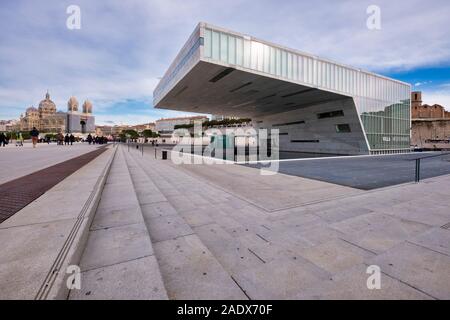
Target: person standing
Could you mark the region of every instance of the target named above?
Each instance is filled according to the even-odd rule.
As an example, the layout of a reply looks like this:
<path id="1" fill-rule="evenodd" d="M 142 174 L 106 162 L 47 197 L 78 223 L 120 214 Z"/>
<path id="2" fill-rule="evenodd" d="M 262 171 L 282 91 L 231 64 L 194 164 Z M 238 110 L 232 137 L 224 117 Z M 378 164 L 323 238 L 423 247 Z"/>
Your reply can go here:
<path id="1" fill-rule="evenodd" d="M 66 134 L 64 138 L 64 145 L 68 145 L 70 140 L 70 139 L 68 134 Z"/>
<path id="2" fill-rule="evenodd" d="M 0 132 L 0 146 L 1 146 L 5 147 L 6 145 L 6 135 L 2 132 Z"/>
<path id="3" fill-rule="evenodd" d="M 58 133 L 57 138 L 58 142 L 58 145 L 63 145 L 64 143 L 64 135 L 60 132 L 61 133 Z"/>
<path id="4" fill-rule="evenodd" d="M 73 145 L 73 143 L 75 140 L 75 138 L 73 134 L 71 134 L 69 138 L 70 140 L 70 145 Z"/>
<path id="5" fill-rule="evenodd" d="M 23 137 L 21 132 L 18 132 L 16 135 L 16 146 L 23 146 Z"/>
<path id="6" fill-rule="evenodd" d="M 87 139 L 87 140 L 89 144 L 90 146 L 91 144 L 93 139 L 91 134 L 88 134 Z"/>
<path id="7" fill-rule="evenodd" d="M 32 139 L 33 147 L 34 148 L 36 148 L 36 145 L 38 141 L 39 137 L 39 131 L 35 128 L 37 127 L 32 127 L 34 128 L 30 131 L 30 135 Z"/>

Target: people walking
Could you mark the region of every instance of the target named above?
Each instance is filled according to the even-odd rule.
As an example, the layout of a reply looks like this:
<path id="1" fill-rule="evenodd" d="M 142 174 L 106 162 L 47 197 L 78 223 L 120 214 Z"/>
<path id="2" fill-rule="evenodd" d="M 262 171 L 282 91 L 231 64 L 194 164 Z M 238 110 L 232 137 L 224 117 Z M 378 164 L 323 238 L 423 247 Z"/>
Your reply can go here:
<path id="1" fill-rule="evenodd" d="M 73 134 L 71 134 L 69 138 L 70 140 L 70 145 L 73 145 L 73 142 L 75 142 L 75 138 Z"/>
<path id="2" fill-rule="evenodd" d="M 70 139 L 69 134 L 66 134 L 64 138 L 64 145 L 69 145 Z"/>
<path id="3" fill-rule="evenodd" d="M 0 132 L 0 146 L 1 146 L 5 147 L 6 145 L 7 138 L 5 134 L 2 132 Z"/>
<path id="4" fill-rule="evenodd" d="M 37 127 L 32 127 L 34 128 L 30 131 L 30 135 L 32 139 L 33 147 L 34 148 L 36 148 L 36 145 L 38 141 L 39 137 L 39 131 L 35 128 Z"/>

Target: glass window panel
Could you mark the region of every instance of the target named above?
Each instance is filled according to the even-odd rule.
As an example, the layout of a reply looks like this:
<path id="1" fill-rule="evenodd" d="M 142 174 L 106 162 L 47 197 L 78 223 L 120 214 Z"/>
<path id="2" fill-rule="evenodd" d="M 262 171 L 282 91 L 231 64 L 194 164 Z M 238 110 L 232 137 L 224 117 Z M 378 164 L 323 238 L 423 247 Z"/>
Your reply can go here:
<path id="1" fill-rule="evenodd" d="M 228 62 L 228 37 L 226 34 L 222 33 L 220 35 L 220 60 L 224 62 Z"/>
<path id="2" fill-rule="evenodd" d="M 236 38 L 232 36 L 229 36 L 228 41 L 228 60 L 230 64 L 236 64 Z"/>
<path id="3" fill-rule="evenodd" d="M 281 59 L 282 75 L 283 77 L 287 77 L 287 52 L 283 50 L 281 55 Z"/>
<path id="4" fill-rule="evenodd" d="M 272 74 L 276 74 L 276 53 L 275 49 L 271 47 L 270 50 L 270 73 Z"/>
<path id="5" fill-rule="evenodd" d="M 292 79 L 292 55 L 291 53 L 287 53 L 287 77 L 290 79 Z"/>
<path id="6" fill-rule="evenodd" d="M 212 59 L 217 60 L 221 59 L 220 58 L 220 54 L 219 49 L 220 51 L 220 46 L 219 39 L 220 37 L 218 32 L 213 31 L 212 34 Z"/>
<path id="7" fill-rule="evenodd" d="M 208 29 L 205 30 L 204 41 L 204 56 L 208 58 L 211 58 L 212 52 L 211 53 L 212 49 L 211 43 L 212 39 L 212 31 Z"/>
<path id="8" fill-rule="evenodd" d="M 243 66 L 243 39 L 241 38 L 236 38 L 236 64 L 242 66 Z"/>
<path id="9" fill-rule="evenodd" d="M 263 68 L 264 72 L 269 73 L 270 71 L 270 47 L 266 45 L 264 45 L 264 66 Z"/>

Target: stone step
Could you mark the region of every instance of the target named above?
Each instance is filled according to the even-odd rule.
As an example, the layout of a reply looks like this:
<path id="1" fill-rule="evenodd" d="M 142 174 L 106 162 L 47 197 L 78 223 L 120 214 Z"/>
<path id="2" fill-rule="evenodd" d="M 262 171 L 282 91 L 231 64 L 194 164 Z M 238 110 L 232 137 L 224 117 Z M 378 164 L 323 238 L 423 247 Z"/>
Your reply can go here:
<path id="1" fill-rule="evenodd" d="M 159 188 L 160 183 L 169 189 L 170 186 L 162 176 L 157 176 L 155 182 L 148 172 L 148 165 L 137 152 L 125 152 L 127 161 L 144 217 L 154 248 L 156 257 L 159 263 L 164 282 L 170 299 L 248 299 L 245 294 L 192 229 Z"/>
<path id="2" fill-rule="evenodd" d="M 68 298 L 73 299 L 167 299 L 167 295 L 151 241 L 125 160 L 122 148 L 119 148 L 115 157 L 101 197 L 100 202 L 90 229 L 88 241 L 80 263 L 81 272 L 81 290 L 72 290 Z"/>
<path id="3" fill-rule="evenodd" d="M 285 299 L 295 296 L 300 289 L 305 288 L 316 282 L 327 279 L 328 274 L 305 259 L 289 254 L 284 245 L 284 239 L 280 239 L 280 247 L 263 237 L 272 234 L 264 225 L 270 225 L 268 214 L 250 203 L 233 195 L 211 183 L 205 182 L 202 178 L 191 174 L 168 161 L 154 160 L 150 157 L 136 153 L 130 152 L 131 156 L 140 164 L 147 175 L 157 186 L 164 185 L 160 189 L 162 195 L 169 201 L 161 211 L 171 205 L 171 212 L 175 212 L 185 221 L 186 229 L 190 227 L 194 235 L 207 249 L 244 293 L 248 299 Z M 276 233 L 281 237 L 283 233 Z"/>

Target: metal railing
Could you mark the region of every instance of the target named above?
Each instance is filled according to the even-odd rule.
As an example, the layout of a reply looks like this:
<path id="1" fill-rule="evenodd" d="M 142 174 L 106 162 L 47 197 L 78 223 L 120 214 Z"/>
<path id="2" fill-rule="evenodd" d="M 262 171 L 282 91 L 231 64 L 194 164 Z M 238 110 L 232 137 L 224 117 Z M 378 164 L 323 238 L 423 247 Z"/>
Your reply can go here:
<path id="1" fill-rule="evenodd" d="M 416 183 L 420 182 L 421 176 L 421 162 L 422 158 L 423 160 L 431 158 L 441 157 L 445 156 L 450 155 L 450 152 L 443 152 L 445 153 L 431 155 L 427 156 L 420 157 L 415 159 L 415 181 Z"/>

